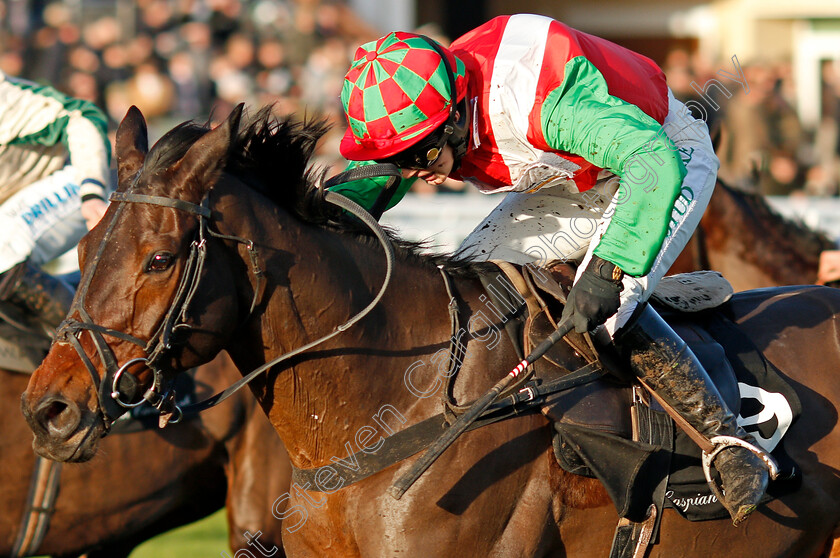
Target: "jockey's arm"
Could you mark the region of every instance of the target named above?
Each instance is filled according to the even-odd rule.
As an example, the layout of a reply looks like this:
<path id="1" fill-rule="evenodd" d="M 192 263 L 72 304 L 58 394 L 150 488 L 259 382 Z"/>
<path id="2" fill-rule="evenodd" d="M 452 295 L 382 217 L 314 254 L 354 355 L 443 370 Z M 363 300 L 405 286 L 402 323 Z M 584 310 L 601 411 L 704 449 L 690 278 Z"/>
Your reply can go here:
<path id="1" fill-rule="evenodd" d="M 675 145 L 664 133 L 660 124 L 637 107 L 609 94 L 603 75 L 588 60 L 579 57 L 568 61 L 564 82 L 547 95 L 541 108 L 541 126 L 548 147 L 582 156 L 591 163 L 613 172 L 621 178 L 617 197 L 619 201 L 607 229 L 594 251 L 595 255 L 616 265 L 629 275 L 640 276 L 647 274 L 660 250 L 667 232 L 675 200 L 679 194 L 686 171 Z"/>
<path id="2" fill-rule="evenodd" d="M 77 170 L 81 188 L 80 194 L 83 200 L 92 195 L 105 199 L 110 165 L 110 145 L 107 135 L 107 122 L 103 113 L 96 107 L 90 103 L 85 102 L 81 105 L 77 101 L 69 112 L 69 118 L 63 140 L 67 148 L 72 166 Z"/>
<path id="3" fill-rule="evenodd" d="M 80 186 L 81 212 L 86 222 L 88 230 L 92 229 L 104 215 L 108 205 L 106 201 L 110 161 L 110 145 L 107 135 L 107 121 L 104 114 L 91 103 L 74 101 L 76 105 L 70 113 L 64 140 L 70 157 L 70 163 L 76 171 Z"/>
<path id="4" fill-rule="evenodd" d="M 67 96 L 51 87 L 2 76 L 6 86 L 6 93 L 26 117 L 0 129 L 0 141 L 10 144 L 51 146 L 61 143 L 66 150 L 69 167 L 79 188 L 79 194 L 82 200 L 82 213 L 90 227 L 101 218 L 107 206 L 105 200 L 109 174 L 111 151 L 110 142 L 107 135 L 107 117 L 97 106 L 88 101 Z"/>
<path id="5" fill-rule="evenodd" d="M 389 177 L 375 177 L 335 185 L 330 190 L 341 194 L 354 201 L 369 211 L 388 181 Z M 387 205 L 386 210 L 396 205 L 410 189 L 416 178 L 402 178 L 396 191 Z M 354 168 L 375 164 L 375 161 L 351 161 L 345 170 L 350 170 Z"/>

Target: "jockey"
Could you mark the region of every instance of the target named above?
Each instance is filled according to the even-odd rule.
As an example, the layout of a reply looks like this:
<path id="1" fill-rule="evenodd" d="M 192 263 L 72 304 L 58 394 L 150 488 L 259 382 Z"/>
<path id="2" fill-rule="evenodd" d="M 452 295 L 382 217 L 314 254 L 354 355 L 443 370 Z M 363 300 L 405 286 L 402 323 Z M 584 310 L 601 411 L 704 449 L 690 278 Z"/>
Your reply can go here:
<path id="1" fill-rule="evenodd" d="M 13 78 L 0 72 L 0 227 L 4 231 L 0 246 L 0 301 L 12 302 L 51 326 L 56 327 L 68 312 L 73 293 L 70 287 L 40 270 L 40 266 L 73 248 L 84 234 L 97 223 L 106 210 L 105 187 L 108 181 L 110 162 L 110 144 L 107 134 L 107 121 L 103 112 L 90 102 L 66 96 L 52 88 Z"/>
<path id="2" fill-rule="evenodd" d="M 705 371 L 687 345 L 645 301 L 687 243 L 711 197 L 719 165 L 704 122 L 693 118 L 685 106 L 674 98 L 659 67 L 650 59 L 546 17 L 531 15 L 499 16 L 456 40 L 447 50 L 424 36 L 397 31 L 358 48 L 340 94 L 349 127 L 341 143 L 341 154 L 355 166 L 384 162 L 396 163 L 405 179 L 388 205 L 398 203 L 416 177 L 437 185 L 449 177 L 466 181 L 484 192 L 511 192 L 462 244 L 461 253 L 479 260 L 500 259 L 515 263 L 545 265 L 556 260 L 579 261 L 578 272 L 563 314 L 579 332 L 605 330 L 632 370 L 705 437 L 732 436 L 755 442 L 738 424 Z M 721 476 L 727 507 L 736 526 L 756 508 L 768 484 L 768 470 L 754 452 L 734 445 L 719 454 L 715 466 Z M 332 188 L 370 209 L 386 181 L 368 178 Z"/>

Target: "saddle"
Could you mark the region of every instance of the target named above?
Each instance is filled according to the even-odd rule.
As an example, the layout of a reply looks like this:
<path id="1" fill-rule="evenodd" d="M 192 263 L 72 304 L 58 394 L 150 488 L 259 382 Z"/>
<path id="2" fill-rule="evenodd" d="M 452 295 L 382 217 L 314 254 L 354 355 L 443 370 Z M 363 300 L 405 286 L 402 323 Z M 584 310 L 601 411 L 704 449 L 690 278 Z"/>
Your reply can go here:
<path id="1" fill-rule="evenodd" d="M 712 493 L 701 470 L 700 449 L 623 366 L 607 340 L 573 333 L 535 364 L 529 385 L 541 385 L 578 368 L 596 363 L 610 372 L 598 380 L 546 396 L 540 409 L 554 423 L 554 451 L 559 465 L 568 472 L 600 479 L 622 518 L 638 523 L 649 517 L 651 505 L 674 508 L 685 518 L 694 521 L 729 517 Z M 732 295 L 732 287 L 717 272 L 699 272 L 664 278 L 650 301 L 695 353 L 742 426 L 756 437 L 757 441 L 778 460 L 789 478 L 793 473 L 793 465 L 783 451 L 783 435 L 802 410 L 796 394 L 732 321 L 726 303 Z M 491 273 L 482 280 L 494 303 L 509 308 L 517 300 L 529 310 L 516 324 L 505 324 L 519 351 L 526 353 L 554 330 L 576 270 L 566 263 L 539 268 L 494 262 L 500 267 L 500 274 Z M 507 280 L 512 288 L 500 288 Z"/>

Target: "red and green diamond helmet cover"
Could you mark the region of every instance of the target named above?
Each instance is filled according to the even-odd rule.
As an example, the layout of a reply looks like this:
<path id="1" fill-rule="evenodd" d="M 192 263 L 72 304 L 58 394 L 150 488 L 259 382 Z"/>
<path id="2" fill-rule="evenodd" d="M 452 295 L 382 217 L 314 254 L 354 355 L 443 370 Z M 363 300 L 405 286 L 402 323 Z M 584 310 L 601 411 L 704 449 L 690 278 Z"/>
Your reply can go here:
<path id="1" fill-rule="evenodd" d="M 387 158 L 415 144 L 443 123 L 448 117 L 451 98 L 446 68 L 439 54 L 420 35 L 404 32 L 395 32 L 358 47 L 343 84 L 341 99 L 348 122 L 348 128 L 340 146 L 341 155 L 350 160 L 373 160 Z M 444 49 L 456 78 L 457 99 L 461 100 L 466 94 L 465 66 L 462 61 Z"/>

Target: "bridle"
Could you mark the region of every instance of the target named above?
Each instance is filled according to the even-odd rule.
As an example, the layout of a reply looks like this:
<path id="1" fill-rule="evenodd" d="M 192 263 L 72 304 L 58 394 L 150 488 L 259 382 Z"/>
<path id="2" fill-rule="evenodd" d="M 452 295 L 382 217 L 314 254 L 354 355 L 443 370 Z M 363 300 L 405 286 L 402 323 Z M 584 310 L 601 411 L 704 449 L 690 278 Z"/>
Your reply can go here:
<path id="1" fill-rule="evenodd" d="M 111 202 L 125 202 L 118 205 L 92 260 L 90 272 L 85 274 L 70 314 L 77 309 L 79 319 L 69 318 L 60 325 L 56 334 L 56 342 L 72 344 L 90 374 L 97 393 L 106 428 L 128 409 L 148 403 L 163 413 L 175 413 L 172 423 L 180 420 L 181 413 L 174 401 L 174 394 L 165 378 L 162 362 L 173 347 L 176 334 L 191 327 L 186 319 L 190 305 L 197 291 L 207 254 L 207 236 L 226 238 L 245 244 L 251 256 L 252 269 L 257 280 L 251 310 L 256 305 L 263 273 L 259 268 L 256 249 L 252 241 L 215 233 L 208 226 L 210 214 L 208 197 L 199 204 L 158 196 L 150 196 L 125 192 L 116 192 L 111 195 Z M 195 237 L 190 244 L 188 257 L 172 302 L 157 329 L 146 341 L 124 332 L 96 324 L 85 308 L 85 300 L 93 277 L 123 211 L 126 203 L 141 203 L 172 208 L 194 215 L 199 219 Z M 105 340 L 106 336 L 129 342 L 143 349 L 145 356 L 130 359 L 120 365 L 111 348 Z M 153 373 L 152 384 L 136 402 L 139 382 L 129 369 L 138 364 L 146 365 Z M 80 339 L 82 331 L 88 331 L 105 370 L 102 378 L 81 345 Z"/>
<path id="2" fill-rule="evenodd" d="M 269 368 L 328 340 L 344 331 L 367 315 L 382 298 L 391 278 L 394 256 L 391 241 L 376 220 L 399 184 L 400 171 L 388 163 L 357 168 L 340 174 L 321 185 L 324 200 L 349 212 L 368 226 L 378 238 L 386 254 L 386 276 L 378 294 L 367 307 L 328 334 L 291 352 L 286 353 L 259 367 L 226 389 L 200 402 L 181 408 L 175 402 L 175 392 L 172 386 L 172 375 L 163 362 L 176 343 L 176 334 L 193 328 L 186 320 L 189 308 L 198 289 L 207 255 L 207 238 L 212 237 L 242 244 L 248 249 L 251 272 L 256 279 L 248 317 L 252 314 L 259 301 L 264 273 L 260 267 L 257 249 L 252 240 L 219 233 L 210 228 L 209 194 L 198 204 L 168 197 L 137 194 L 130 191 L 112 193 L 110 200 L 118 204 L 88 269 L 84 275 L 69 315 L 77 311 L 80 319 L 68 317 L 57 329 L 55 342 L 72 345 L 87 369 L 97 393 L 106 434 L 117 419 L 130 409 L 148 403 L 162 414 L 161 425 L 179 422 L 185 414 L 197 413 L 222 402 Z M 146 341 L 127 333 L 96 324 L 83 306 L 96 269 L 103 256 L 124 208 L 130 203 L 138 203 L 171 208 L 191 214 L 198 219 L 198 224 L 180 280 L 171 303 L 156 331 Z M 350 199 L 325 188 L 336 184 L 376 176 L 389 176 L 389 181 L 375 204 L 376 218 Z M 120 365 L 105 337 L 109 337 L 135 344 L 144 351 L 145 356 L 132 358 Z M 152 383 L 138 400 L 139 380 L 128 370 L 133 366 L 142 364 L 152 372 Z M 82 346 L 80 339 L 85 330 L 89 334 L 104 367 L 103 378 Z"/>

